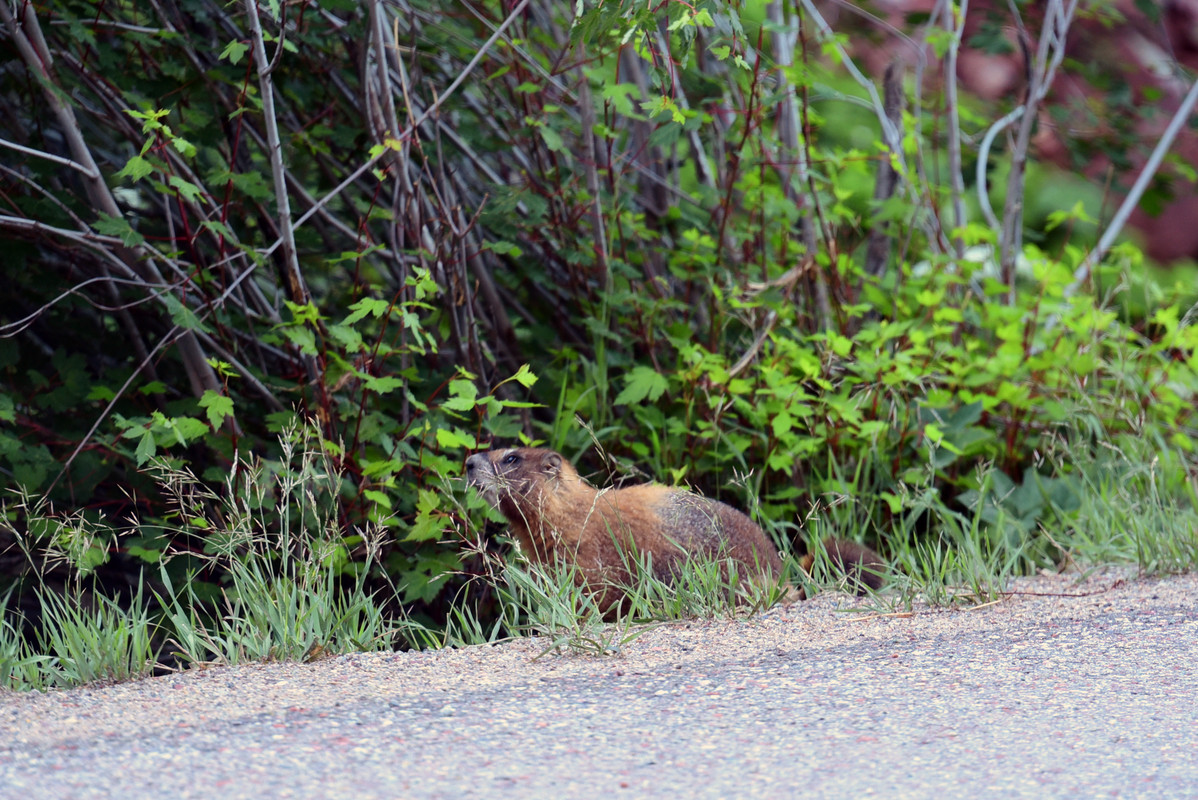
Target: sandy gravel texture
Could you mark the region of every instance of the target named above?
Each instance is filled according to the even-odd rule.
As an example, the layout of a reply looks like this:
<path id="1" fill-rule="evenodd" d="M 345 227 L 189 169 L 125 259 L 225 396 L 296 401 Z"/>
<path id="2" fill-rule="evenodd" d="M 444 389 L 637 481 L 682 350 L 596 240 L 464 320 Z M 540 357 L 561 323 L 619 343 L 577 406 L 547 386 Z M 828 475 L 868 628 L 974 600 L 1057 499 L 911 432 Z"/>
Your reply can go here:
<path id="1" fill-rule="evenodd" d="M 1011 598 L 973 611 L 917 608 L 908 616 L 880 616 L 847 611 L 854 599 L 828 595 L 742 621 L 700 621 L 660 626 L 630 643 L 618 657 L 538 656 L 544 644 L 532 639 L 453 651 L 351 655 L 307 665 L 281 664 L 204 670 L 121 685 L 33 695 L 0 694 L 0 798 L 189 797 L 633 797 L 1063 797 L 1198 798 L 1198 575 L 1126 581 L 1109 571 L 1080 586 L 1061 576 L 1019 580 Z"/>

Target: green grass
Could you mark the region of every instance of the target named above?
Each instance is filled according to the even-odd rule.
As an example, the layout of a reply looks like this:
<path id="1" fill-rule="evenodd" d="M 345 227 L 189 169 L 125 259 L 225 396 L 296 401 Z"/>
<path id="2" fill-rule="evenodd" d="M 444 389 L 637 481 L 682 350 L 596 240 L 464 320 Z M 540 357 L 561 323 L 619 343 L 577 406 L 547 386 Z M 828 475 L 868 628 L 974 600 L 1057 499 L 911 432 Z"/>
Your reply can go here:
<path id="1" fill-rule="evenodd" d="M 594 597 L 581 586 L 576 567 L 569 565 L 555 566 L 515 562 L 500 566 L 492 579 L 497 587 L 502 610 L 498 619 L 484 626 L 474 608 L 456 604 L 445 629 L 437 632 L 411 622 L 407 633 L 421 646 L 457 646 L 481 644 L 522 636 L 536 636 L 545 644 L 541 653 L 562 652 L 612 656 L 644 632 L 666 621 L 706 617 L 749 616 L 780 601 L 787 593 L 786 585 L 748 580 L 733 561 L 695 560 L 684 563 L 673 581 L 667 582 L 654 576 L 650 562 L 626 554 L 626 568 L 632 579 L 619 587 L 626 600 L 610 610 L 599 608 Z"/>
<path id="2" fill-rule="evenodd" d="M 539 565 L 509 565 L 504 572 L 504 588 L 501 593 L 512 619 L 516 621 L 513 632 L 539 635 L 544 643 L 540 656 L 563 651 L 592 655 L 614 655 L 650 627 L 620 612 L 613 621 L 605 622 L 594 598 L 580 587 L 576 567 L 549 569 Z"/>
<path id="3" fill-rule="evenodd" d="M 163 469 L 158 474 L 163 487 L 190 525 L 218 533 L 209 536 L 211 563 L 228 577 L 215 609 L 201 602 L 190 578 L 177 588 L 164 567 L 160 572 L 161 591 L 157 596 L 178 657 L 186 664 L 209 663 L 225 664 L 310 658 L 315 653 L 332 654 L 390 648 L 398 629 L 384 616 L 382 605 L 365 583 L 383 544 L 383 532 L 378 527 L 360 532 L 366 548 L 365 563 L 350 569 L 337 527 L 335 505 L 327 500 L 341 480 L 320 444 L 306 437 L 295 443 L 285 435 L 283 463 L 291 467 L 266 473 L 258 463 L 239 463 L 241 493 L 231 483 L 219 498 L 209 493 L 186 471 Z"/>
<path id="4" fill-rule="evenodd" d="M 1183 478 L 1170 480 L 1169 476 L 1178 472 L 1167 467 L 1168 459 L 1139 463 L 1120 457 L 1109 457 L 1090 463 L 1079 475 L 1083 489 L 1074 519 L 1066 527 L 1062 540 L 1074 558 L 1083 563 L 1134 563 L 1144 576 L 1185 572 L 1198 566 L 1198 512 L 1195 501 L 1198 488 Z"/>
<path id="5" fill-rule="evenodd" d="M 164 626 L 171 632 L 172 655 L 188 664 L 232 664 L 280 660 L 291 661 L 311 658 L 315 654 L 330 654 L 387 649 L 398 631 L 386 618 L 380 605 L 358 584 L 347 594 L 338 589 L 335 575 L 329 570 L 322 585 L 303 584 L 286 575 L 271 575 L 270 562 L 250 560 L 240 563 L 215 617 L 201 612 L 202 606 L 190 585 L 176 591 L 168 575 L 162 573 L 163 592 L 157 597 L 166 615 Z"/>
<path id="6" fill-rule="evenodd" d="M 77 596 L 57 594 L 43 589 L 39 592 L 43 617 L 38 639 L 41 651 L 52 657 L 49 669 L 53 685 L 68 686 L 99 682 L 120 682 L 151 675 L 159 656 L 155 644 L 155 624 L 143 599 L 143 588 L 139 586 L 137 593 L 126 607 L 98 594 L 90 604 Z"/>
<path id="7" fill-rule="evenodd" d="M 44 690 L 52 686 L 54 660 L 51 656 L 39 653 L 39 648 L 22 636 L 20 631 L 7 617 L 8 597 L 0 605 L 0 688 L 19 690 Z"/>
<path id="8" fill-rule="evenodd" d="M 33 641 L 21 636 L 17 626 L 7 619 L 0 620 L 0 686 L 18 690 L 41 690 L 95 683 L 121 682 L 151 675 L 157 663 L 156 625 L 149 613 L 140 588 L 127 607 L 101 595 L 86 597 L 76 592 L 59 593 L 43 587 L 36 592 L 41 608 L 40 624 Z M 0 612 L 7 610 L 5 603 L 0 605 Z"/>

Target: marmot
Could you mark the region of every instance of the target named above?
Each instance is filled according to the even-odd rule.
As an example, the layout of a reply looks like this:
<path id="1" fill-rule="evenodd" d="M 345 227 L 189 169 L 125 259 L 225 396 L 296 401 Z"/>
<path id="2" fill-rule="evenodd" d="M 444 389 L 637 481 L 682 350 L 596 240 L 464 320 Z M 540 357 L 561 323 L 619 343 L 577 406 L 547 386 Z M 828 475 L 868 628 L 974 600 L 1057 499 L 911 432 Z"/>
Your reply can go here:
<path id="1" fill-rule="evenodd" d="M 575 468 L 559 454 L 548 449 L 512 448 L 471 455 L 466 461 L 467 483 L 479 489 L 484 498 L 503 514 L 526 557 L 538 564 L 576 564 L 579 581 L 595 593 L 598 607 L 605 612 L 613 610 L 631 581 L 626 559 L 650 555 L 653 575 L 669 583 L 687 557 L 728 558 L 745 568 L 749 576 L 778 580 L 784 569 L 777 550 L 761 528 L 747 516 L 726 504 L 680 489 L 650 483 L 621 489 L 596 490 L 580 477 Z M 866 546 L 830 538 L 824 543 L 830 558 L 857 586 L 881 587 L 883 563 L 880 557 Z M 801 563 L 808 570 L 813 559 L 809 554 Z"/>

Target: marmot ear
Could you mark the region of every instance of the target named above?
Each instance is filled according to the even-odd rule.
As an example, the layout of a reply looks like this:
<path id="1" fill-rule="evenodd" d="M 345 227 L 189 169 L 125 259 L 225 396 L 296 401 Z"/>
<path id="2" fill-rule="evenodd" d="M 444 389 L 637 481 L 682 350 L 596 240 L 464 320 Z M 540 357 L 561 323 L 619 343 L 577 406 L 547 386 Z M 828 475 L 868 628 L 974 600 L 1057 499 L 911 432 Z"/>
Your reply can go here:
<path id="1" fill-rule="evenodd" d="M 543 463 L 545 472 L 553 476 L 558 475 L 561 471 L 563 460 L 560 455 L 554 452 L 549 452 L 545 457 Z"/>

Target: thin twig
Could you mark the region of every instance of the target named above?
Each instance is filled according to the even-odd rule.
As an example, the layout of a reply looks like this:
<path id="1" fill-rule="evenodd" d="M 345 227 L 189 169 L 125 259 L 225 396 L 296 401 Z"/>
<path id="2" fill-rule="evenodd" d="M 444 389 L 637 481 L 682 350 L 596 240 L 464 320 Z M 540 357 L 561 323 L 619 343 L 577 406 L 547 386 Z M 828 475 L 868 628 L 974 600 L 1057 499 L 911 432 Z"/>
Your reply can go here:
<path id="1" fill-rule="evenodd" d="M 21 319 L 0 326 L 0 338 L 10 338 L 19 334 L 26 329 L 51 308 L 71 296 L 80 296 L 93 307 L 102 311 L 119 311 L 152 301 L 164 295 L 171 294 L 177 287 L 167 283 L 148 295 L 118 306 L 105 306 L 93 300 L 80 290 L 90 285 L 103 283 L 134 286 L 141 288 L 148 288 L 144 281 L 123 279 L 104 275 L 90 278 L 72 286 Z"/>
<path id="2" fill-rule="evenodd" d="M 917 615 L 913 612 L 893 612 L 889 613 L 873 613 L 855 617 L 841 619 L 839 622 L 846 623 L 854 623 L 879 619 L 903 619 L 912 618 Z"/>
<path id="3" fill-rule="evenodd" d="M 610 291 L 612 280 L 609 263 L 607 237 L 603 212 L 595 144 L 595 117 L 593 101 L 588 77 L 585 70 L 580 66 L 577 70 L 579 90 L 580 113 L 582 122 L 581 133 L 583 141 L 582 166 L 585 172 L 587 190 L 590 195 L 589 211 L 594 229 L 593 240 L 593 247 L 605 284 L 605 291 Z M 583 55 L 580 51 L 580 63 Z"/>
<path id="4" fill-rule="evenodd" d="M 748 366 L 756 357 L 777 322 L 778 315 L 776 310 L 770 308 L 765 322 L 751 346 L 729 370 L 729 378 L 734 378 Z"/>
<path id="5" fill-rule="evenodd" d="M 814 256 L 819 245 L 813 220 L 813 196 L 796 193 L 796 187 L 810 187 L 810 174 L 806 141 L 800 142 L 801 135 L 805 138 L 794 87 L 790 83 L 787 71 L 793 64 L 793 55 L 796 49 L 799 32 L 797 18 L 786 27 L 780 0 L 766 4 L 767 15 L 774 28 L 770 36 L 774 59 L 777 64 L 777 90 L 782 96 L 777 133 L 783 149 L 783 157 L 778 159 L 783 189 L 786 197 L 798 207 L 800 235 L 806 251 L 805 256 Z M 826 290 L 817 293 L 817 310 L 821 330 L 829 330 L 833 322 L 830 304 Z M 824 230 L 825 242 L 829 238 L 828 231 Z M 816 281 L 822 281 L 822 276 L 816 275 Z M 766 327 L 772 327 L 772 319 Z"/>

